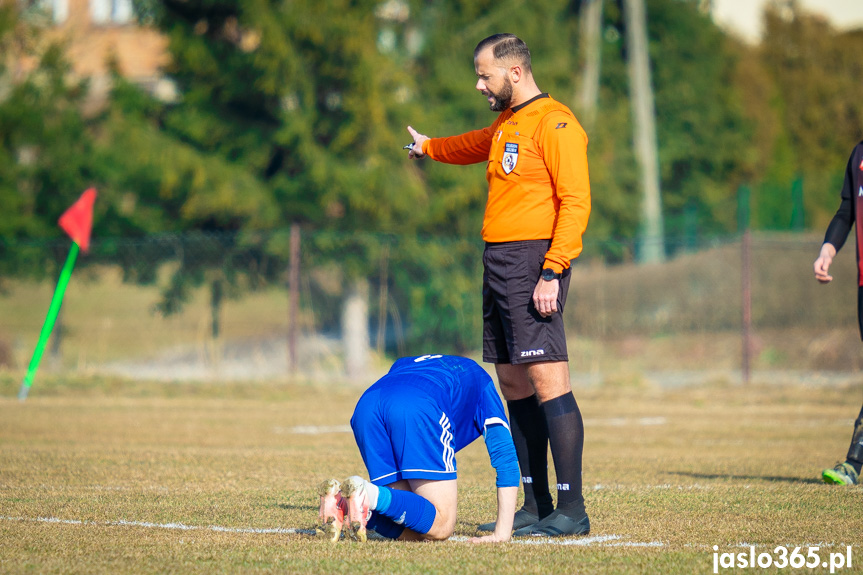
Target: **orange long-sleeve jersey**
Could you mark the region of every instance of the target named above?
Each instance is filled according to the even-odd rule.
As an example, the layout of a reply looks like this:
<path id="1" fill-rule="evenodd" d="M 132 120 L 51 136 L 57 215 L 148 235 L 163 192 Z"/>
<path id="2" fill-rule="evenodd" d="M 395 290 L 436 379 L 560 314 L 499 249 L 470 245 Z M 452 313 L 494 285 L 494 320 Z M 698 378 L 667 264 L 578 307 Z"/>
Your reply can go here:
<path id="1" fill-rule="evenodd" d="M 559 273 L 582 252 L 582 237 L 587 225 L 591 208 L 587 153 L 587 135 L 569 109 L 545 94 L 502 112 L 490 127 L 451 137 L 432 138 L 423 142 L 422 151 L 436 161 L 463 165 L 487 161 L 488 196 L 481 237 L 487 242 L 500 242 L 542 239 L 552 239 L 551 246 L 545 257 L 545 266 Z"/>

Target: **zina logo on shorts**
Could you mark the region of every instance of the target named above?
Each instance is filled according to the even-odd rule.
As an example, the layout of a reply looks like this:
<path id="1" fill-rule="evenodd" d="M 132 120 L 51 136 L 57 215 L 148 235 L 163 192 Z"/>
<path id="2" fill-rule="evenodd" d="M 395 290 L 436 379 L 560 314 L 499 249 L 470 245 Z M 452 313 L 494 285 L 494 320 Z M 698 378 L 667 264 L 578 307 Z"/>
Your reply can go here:
<path id="1" fill-rule="evenodd" d="M 569 491 L 571 486 L 567 483 L 558 483 L 557 486 L 557 490 L 560 491 Z"/>
<path id="2" fill-rule="evenodd" d="M 521 351 L 520 353 L 520 357 L 527 357 L 540 356 L 545 354 L 544 349 L 537 349 L 535 350 L 531 350 Z"/>

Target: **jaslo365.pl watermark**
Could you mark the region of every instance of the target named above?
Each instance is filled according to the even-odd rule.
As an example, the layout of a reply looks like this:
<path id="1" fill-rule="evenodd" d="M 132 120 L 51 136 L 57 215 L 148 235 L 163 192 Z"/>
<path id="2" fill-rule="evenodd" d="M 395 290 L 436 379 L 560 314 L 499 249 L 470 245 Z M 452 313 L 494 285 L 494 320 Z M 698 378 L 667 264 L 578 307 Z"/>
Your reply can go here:
<path id="1" fill-rule="evenodd" d="M 788 567 L 795 569 L 808 568 L 829 568 L 830 574 L 835 573 L 837 569 L 847 569 L 852 567 L 852 546 L 847 546 L 845 552 L 833 552 L 826 554 L 824 560 L 819 553 L 819 547 L 805 547 L 806 552 L 801 551 L 801 547 L 795 547 L 791 552 L 787 547 L 779 546 L 773 549 L 772 553 L 764 552 L 756 554 L 754 546 L 750 546 L 748 552 L 732 553 L 719 553 L 719 546 L 713 545 L 713 573 L 718 574 L 720 569 L 744 568 L 777 568 L 782 569 Z"/>

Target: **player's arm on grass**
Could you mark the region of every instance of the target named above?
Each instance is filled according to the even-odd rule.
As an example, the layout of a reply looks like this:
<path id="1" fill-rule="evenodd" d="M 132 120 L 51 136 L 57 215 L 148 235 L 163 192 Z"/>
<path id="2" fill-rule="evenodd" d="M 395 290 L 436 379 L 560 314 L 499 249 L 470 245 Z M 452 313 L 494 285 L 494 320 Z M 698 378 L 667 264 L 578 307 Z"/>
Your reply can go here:
<path id="1" fill-rule="evenodd" d="M 517 456 L 509 429 L 501 423 L 487 424 L 484 434 L 485 441 L 492 465 L 496 471 L 496 478 L 498 510 L 495 531 L 490 535 L 471 538 L 472 543 L 503 542 L 511 540 L 512 528 L 520 478 Z"/>
<path id="2" fill-rule="evenodd" d="M 505 542 L 511 540 L 514 515 L 517 502 L 518 487 L 506 487 L 497 489 L 498 512 L 495 530 L 492 534 L 483 536 L 474 537 L 469 540 L 472 543 L 486 543 Z"/>

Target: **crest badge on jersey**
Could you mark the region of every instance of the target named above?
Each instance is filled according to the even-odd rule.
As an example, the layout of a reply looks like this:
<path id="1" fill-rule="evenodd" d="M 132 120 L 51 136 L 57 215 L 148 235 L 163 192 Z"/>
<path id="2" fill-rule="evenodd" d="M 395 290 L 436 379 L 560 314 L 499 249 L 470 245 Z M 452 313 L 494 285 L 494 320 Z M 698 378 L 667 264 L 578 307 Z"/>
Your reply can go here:
<path id="1" fill-rule="evenodd" d="M 863 171 L 863 161 L 861 161 L 861 163 L 859 167 L 860 170 Z"/>
<path id="2" fill-rule="evenodd" d="M 518 157 L 518 144 L 514 143 L 506 143 L 504 154 L 502 160 L 502 166 L 504 171 L 507 175 L 511 173 L 517 165 Z"/>

